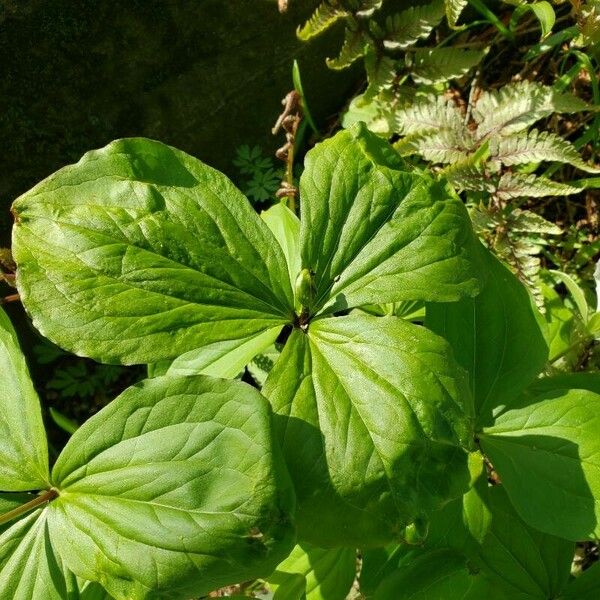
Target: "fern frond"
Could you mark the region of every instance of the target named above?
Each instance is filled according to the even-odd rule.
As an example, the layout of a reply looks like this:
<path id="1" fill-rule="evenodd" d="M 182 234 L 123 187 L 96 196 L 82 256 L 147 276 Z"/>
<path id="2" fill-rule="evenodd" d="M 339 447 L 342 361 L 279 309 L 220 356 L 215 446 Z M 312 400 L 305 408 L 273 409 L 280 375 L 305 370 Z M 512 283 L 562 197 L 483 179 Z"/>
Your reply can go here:
<path id="1" fill-rule="evenodd" d="M 581 188 L 558 182 L 542 177 L 538 177 L 534 175 L 527 175 L 520 173 L 505 173 L 500 179 L 495 193 L 498 198 L 502 200 L 508 200 L 517 198 L 530 197 L 562 196 L 581 192 Z"/>
<path id="2" fill-rule="evenodd" d="M 340 0 L 324 0 L 316 9 L 306 23 L 297 29 L 297 37 L 301 40 L 306 41 L 322 33 L 334 24 L 338 20 L 350 16 L 351 13 L 342 6 Z"/>
<path id="3" fill-rule="evenodd" d="M 452 28 L 456 27 L 457 22 L 462 12 L 466 6 L 469 0 L 445 0 L 445 8 L 447 19 L 449 24 Z"/>
<path id="4" fill-rule="evenodd" d="M 496 192 L 497 184 L 497 176 L 492 177 L 486 170 L 485 160 L 473 153 L 463 160 L 454 163 L 440 171 L 440 175 L 444 176 L 457 190 L 478 191 L 492 193 Z"/>
<path id="5" fill-rule="evenodd" d="M 397 72 L 396 65 L 396 61 L 390 57 L 378 52 L 369 45 L 364 58 L 365 69 L 367 74 L 368 86 L 364 93 L 363 97 L 365 101 L 370 101 L 377 95 L 391 87 L 396 77 Z"/>
<path id="6" fill-rule="evenodd" d="M 404 156 L 414 154 L 418 154 L 426 160 L 435 163 L 454 163 L 465 160 L 467 158 L 472 147 L 472 140 L 468 131 L 464 130 L 442 129 L 438 129 L 426 133 L 414 134 L 400 140 L 401 141 L 393 146 Z"/>
<path id="7" fill-rule="evenodd" d="M 522 131 L 537 121 L 555 112 L 572 113 L 589 110 L 590 106 L 582 100 L 568 93 L 558 93 L 550 87 L 537 83 L 524 81 L 507 85 L 496 91 L 485 91 L 481 95 L 473 110 L 473 117 L 479 125 L 477 131 L 479 139 L 494 134 L 506 135 Z"/>
<path id="8" fill-rule="evenodd" d="M 401 135 L 423 134 L 435 129 L 451 129 L 458 132 L 464 128 L 462 115 L 454 102 L 448 100 L 442 96 L 430 95 L 419 99 L 409 106 L 398 110 L 394 113 L 395 131 Z"/>
<path id="9" fill-rule="evenodd" d="M 561 235 L 564 231 L 555 224 L 547 220 L 540 215 L 528 210 L 523 210 L 516 208 L 511 210 L 508 216 L 507 221 L 511 233 L 524 233 L 548 235 Z"/>
<path id="10" fill-rule="evenodd" d="M 449 48 L 436 48 L 432 49 L 420 48 L 413 51 L 411 56 L 407 56 L 407 65 L 411 71 L 411 76 L 416 83 L 431 84 L 438 83 L 463 76 L 481 61 L 485 55 L 485 51 Z"/>
<path id="11" fill-rule="evenodd" d="M 544 161 L 568 163 L 584 171 L 591 173 L 599 173 L 600 169 L 588 164 L 583 161 L 575 147 L 570 143 L 554 133 L 548 132 L 540 132 L 535 129 L 529 132 L 522 132 L 506 137 L 491 137 L 490 142 L 490 149 L 492 158 L 498 160 L 505 165 L 515 165 L 532 163 Z"/>
<path id="12" fill-rule="evenodd" d="M 354 31 L 346 27 L 343 46 L 340 51 L 338 57 L 331 59 L 327 57 L 326 62 L 328 67 L 334 70 L 341 70 L 350 66 L 353 62 L 364 54 L 367 40 L 363 32 L 359 30 Z"/>
<path id="13" fill-rule="evenodd" d="M 385 28 L 385 38 L 382 42 L 387 50 L 397 50 L 404 49 L 415 44 L 419 39 L 428 37 L 433 29 L 441 20 L 444 14 L 444 7 L 443 0 L 434 0 L 432 3 L 418 6 L 413 6 L 399 13 L 390 16 L 386 19 Z"/>
<path id="14" fill-rule="evenodd" d="M 360 18 L 368 18 L 372 16 L 374 12 L 380 9 L 382 5 L 382 0 L 358 0 L 356 9 L 355 10 L 355 15 Z"/>

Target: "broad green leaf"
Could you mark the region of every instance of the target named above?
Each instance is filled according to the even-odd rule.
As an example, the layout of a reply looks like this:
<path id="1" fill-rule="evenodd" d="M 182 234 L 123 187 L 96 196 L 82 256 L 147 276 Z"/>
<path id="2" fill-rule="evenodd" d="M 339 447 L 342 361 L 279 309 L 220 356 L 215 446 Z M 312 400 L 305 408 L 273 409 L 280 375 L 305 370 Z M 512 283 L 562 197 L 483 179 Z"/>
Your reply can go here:
<path id="1" fill-rule="evenodd" d="M 600 563 L 596 562 L 573 581 L 569 583 L 565 589 L 561 599 L 568 600 L 597 600 L 600 595 Z"/>
<path id="2" fill-rule="evenodd" d="M 290 279 L 290 284 L 293 286 L 297 276 L 301 269 L 300 246 L 300 220 L 284 203 L 280 202 L 267 210 L 262 212 L 260 216 L 269 228 L 281 247 L 287 263 Z"/>
<path id="3" fill-rule="evenodd" d="M 306 543 L 302 543 L 294 547 L 291 553 L 283 562 L 278 565 L 274 574 L 268 578 L 269 587 L 275 591 L 273 600 L 297 598 L 298 582 L 302 581 L 302 592 L 307 600 L 345 600 L 354 580 L 356 572 L 356 551 L 351 548 L 341 548 L 321 549 Z"/>
<path id="4" fill-rule="evenodd" d="M 271 433 L 270 407 L 257 391 L 245 384 L 199 376 L 150 379 L 130 388 L 76 431 L 53 467 L 52 478 L 61 495 L 47 507 L 51 540 L 67 567 L 80 578 L 100 582 L 115 598 L 131 600 L 162 597 L 183 598 L 202 595 L 225 585 L 268 575 L 294 545 L 289 515 L 294 505 L 288 478 Z"/>
<path id="5" fill-rule="evenodd" d="M 368 598 L 372 597 L 379 586 L 382 580 L 395 571 L 398 567 L 405 559 L 408 553 L 412 551 L 411 547 L 405 544 L 389 544 L 388 546 L 370 549 L 360 552 L 362 560 L 359 576 L 359 588 L 362 595 Z"/>
<path id="6" fill-rule="evenodd" d="M 299 328 L 294 330 L 262 389 L 276 411 L 275 424 L 297 492 L 299 539 L 323 546 L 341 545 L 366 547 L 385 544 L 401 538 L 406 525 L 463 492 L 468 480 L 465 448 L 471 445 L 471 407 L 464 373 L 453 360 L 447 343 L 424 328 L 395 317 L 375 317 L 354 312 L 350 316 L 316 320 L 309 325 L 307 334 Z"/>
<path id="7" fill-rule="evenodd" d="M 47 488 L 49 479 L 47 442 L 38 397 L 32 384 L 24 357 L 20 349 L 16 333 L 6 313 L 0 307 L 0 441 L 0 491 L 26 491 Z"/>
<path id="8" fill-rule="evenodd" d="M 67 588 L 65 578 L 59 561 L 54 553 L 50 538 L 48 522 L 48 507 L 34 511 L 15 523 L 0 535 L 0 598 L 8 600 L 65 600 L 67 596 Z"/>
<path id="9" fill-rule="evenodd" d="M 404 163 L 389 145 L 360 123 L 317 145 L 308 153 L 300 183 L 302 220 L 301 231 L 302 265 L 313 272 L 316 291 L 313 312 L 324 307 L 326 312 L 367 304 L 393 302 L 404 300 L 455 301 L 478 290 L 470 259 L 473 236 L 467 214 L 462 203 L 447 187 L 416 171 L 408 172 Z"/>
<path id="10" fill-rule="evenodd" d="M 600 395 L 586 390 L 573 390 L 557 389 L 553 391 L 548 390 L 529 405 L 503 413 L 491 427 L 485 429 L 480 439 L 481 447 L 494 466 L 519 516 L 530 526 L 549 534 L 576 541 L 600 536 L 598 520 L 600 511 Z"/>
<path id="11" fill-rule="evenodd" d="M 596 312 L 600 314 L 600 258 L 596 263 L 594 274 L 595 286 L 597 303 L 596 308 Z"/>
<path id="12" fill-rule="evenodd" d="M 560 280 L 567 288 L 570 293 L 584 323 L 587 323 L 589 310 L 586 298 L 584 292 L 574 280 L 572 277 L 567 274 L 560 271 L 554 271 L 549 271 Z"/>
<path id="13" fill-rule="evenodd" d="M 503 590 L 511 600 L 544 600 L 550 598 L 558 598 L 568 579 L 575 549 L 574 543 L 537 531 L 529 527 L 519 518 L 511 504 L 502 486 L 492 486 L 489 490 L 488 501 L 492 516 L 491 528 L 481 547 L 475 563 L 483 569 L 486 575 L 494 585 Z"/>
<path id="14" fill-rule="evenodd" d="M 235 378 L 254 357 L 274 343 L 281 330 L 281 325 L 267 330 L 261 333 L 245 338 L 217 342 L 185 353 L 171 361 L 162 361 L 152 366 L 152 370 L 149 374 L 153 377 L 166 374 L 172 376 L 201 374 L 229 379 Z"/>
<path id="15" fill-rule="evenodd" d="M 77 164 L 63 168 L 17 200 L 13 206 L 16 222 L 13 233 L 13 253 L 18 266 L 17 283 L 23 303 L 40 332 L 63 348 L 108 363 L 149 363 L 171 358 L 198 347 L 225 340 L 246 338 L 290 320 L 293 302 L 285 258 L 273 235 L 243 196 L 224 175 L 183 152 L 151 140 L 136 138 L 114 141 L 103 149 L 87 153 Z"/>
<path id="16" fill-rule="evenodd" d="M 437 549 L 423 552 L 416 555 L 414 559 L 383 580 L 381 584 L 374 595 L 374 600 L 480 600 L 484 598 L 495 600 L 501 598 L 494 586 L 480 574 L 472 574 L 467 565 L 465 557 L 450 549 Z"/>
<path id="17" fill-rule="evenodd" d="M 471 477 L 469 489 L 463 496 L 449 502 L 446 506 L 430 515 L 429 532 L 426 542 L 427 548 L 452 548 L 468 556 L 476 553 L 487 534 L 491 523 L 491 515 L 489 507 L 489 487 L 487 479 L 487 474 L 482 455 L 478 452 L 469 454 L 469 469 Z"/>
<path id="18" fill-rule="evenodd" d="M 547 359 L 548 349 L 538 322 L 539 315 L 524 285 L 489 251 L 479 244 L 477 251 L 481 264 L 480 269 L 486 276 L 482 292 L 473 299 L 464 299 L 456 303 L 428 305 L 426 324 L 435 332 L 443 336 L 450 342 L 457 360 L 469 372 L 471 389 L 479 425 L 488 425 L 494 416 L 510 407 L 526 386 L 534 380 L 544 366 Z"/>
<path id="19" fill-rule="evenodd" d="M 545 394 L 550 394 L 556 390 L 586 390 L 595 394 L 600 395 L 600 378 L 596 372 L 580 372 L 578 373 L 566 373 L 538 379 L 529 386 L 526 391 L 527 400 L 527 404 L 531 404 L 532 400 Z"/>

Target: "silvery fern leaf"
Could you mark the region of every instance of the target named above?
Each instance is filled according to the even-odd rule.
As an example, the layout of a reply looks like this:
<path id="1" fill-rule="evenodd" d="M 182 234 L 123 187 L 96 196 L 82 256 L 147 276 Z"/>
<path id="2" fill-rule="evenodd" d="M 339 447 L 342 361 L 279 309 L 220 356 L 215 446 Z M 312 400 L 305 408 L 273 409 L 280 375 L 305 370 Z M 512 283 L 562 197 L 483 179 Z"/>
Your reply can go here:
<path id="1" fill-rule="evenodd" d="M 367 75 L 368 85 L 363 96 L 365 101 L 369 101 L 384 90 L 391 88 L 397 73 L 395 60 L 378 52 L 369 46 L 365 54 L 364 62 Z"/>
<path id="2" fill-rule="evenodd" d="M 497 188 L 497 175 L 486 172 L 486 166 L 483 161 L 474 154 L 472 154 L 465 159 L 452 164 L 444 169 L 439 173 L 448 180 L 450 184 L 459 190 L 474 191 L 478 191 L 490 193 L 494 193 Z"/>
<path id="3" fill-rule="evenodd" d="M 468 156 L 473 144 L 470 132 L 466 129 L 438 129 L 425 133 L 415 134 L 402 139 L 399 144 L 393 146 L 404 156 L 412 154 L 418 154 L 426 160 L 435 163 L 454 163 L 465 160 Z"/>
<path id="4" fill-rule="evenodd" d="M 328 67 L 335 70 L 341 70 L 348 67 L 356 60 L 364 54 L 367 40 L 363 32 L 359 30 L 353 30 L 347 26 L 345 32 L 344 43 L 337 57 L 332 59 L 328 58 L 326 61 Z"/>
<path id="5" fill-rule="evenodd" d="M 416 83 L 431 84 L 442 82 L 463 76 L 480 62 L 485 55 L 485 51 L 445 47 L 432 49 L 422 48 L 416 49 L 407 56 L 407 66 L 410 70 L 412 78 Z"/>
<path id="6" fill-rule="evenodd" d="M 480 139 L 494 135 L 509 135 L 526 129 L 535 122 L 556 112 L 571 113 L 589 110 L 590 106 L 582 100 L 568 93 L 558 93 L 550 87 L 537 83 L 524 81 L 507 85 L 496 91 L 486 91 L 482 93 L 473 110 L 473 118 L 479 125 L 476 133 Z"/>
<path id="7" fill-rule="evenodd" d="M 568 163 L 584 171 L 591 173 L 599 173 L 600 169 L 584 162 L 575 147 L 570 143 L 554 133 L 548 132 L 541 132 L 534 130 L 527 132 L 522 132 L 506 137 L 491 137 L 490 142 L 491 157 L 505 165 L 515 165 L 533 163 L 544 161 Z"/>
<path id="8" fill-rule="evenodd" d="M 558 196 L 569 195 L 581 192 L 581 188 L 569 185 L 570 184 L 556 182 L 547 178 L 519 173 L 505 173 L 501 177 L 495 192 L 496 196 L 502 200 L 507 200 L 526 197 L 535 197 Z"/>
<path id="9" fill-rule="evenodd" d="M 417 99 L 414 103 L 407 107 L 397 110 L 394 114 L 396 132 L 402 135 L 421 134 L 438 129 L 463 130 L 463 117 L 455 103 L 446 99 L 442 96 L 430 95 L 426 97 Z"/>
<path id="10" fill-rule="evenodd" d="M 326 30 L 338 20 L 350 16 L 351 13 L 343 7 L 342 3 L 338 0 L 324 0 L 316 9 L 306 23 L 297 29 L 297 37 L 302 40 L 306 41 L 318 35 Z"/>
<path id="11" fill-rule="evenodd" d="M 457 22 L 462 12 L 468 3 L 468 0 L 445 0 L 445 6 L 446 14 L 448 22 L 451 27 L 456 27 Z"/>
<path id="12" fill-rule="evenodd" d="M 516 208 L 511 210 L 507 220 L 511 233 L 528 233 L 548 235 L 561 235 L 564 231 L 555 224 L 545 219 L 540 215 L 528 210 L 523 210 Z"/>
<path id="13" fill-rule="evenodd" d="M 368 18 L 372 16 L 374 12 L 380 9 L 382 5 L 382 0 L 354 0 L 353 5 L 353 9 L 356 16 L 360 18 Z"/>
<path id="14" fill-rule="evenodd" d="M 384 47 L 389 50 L 397 50 L 404 49 L 414 44 L 420 39 L 428 37 L 433 29 L 441 20 L 444 14 L 444 5 L 442 0 L 434 0 L 432 3 L 423 5 L 413 6 L 399 13 L 390 16 L 386 19 L 385 28 L 385 38 L 383 41 Z"/>

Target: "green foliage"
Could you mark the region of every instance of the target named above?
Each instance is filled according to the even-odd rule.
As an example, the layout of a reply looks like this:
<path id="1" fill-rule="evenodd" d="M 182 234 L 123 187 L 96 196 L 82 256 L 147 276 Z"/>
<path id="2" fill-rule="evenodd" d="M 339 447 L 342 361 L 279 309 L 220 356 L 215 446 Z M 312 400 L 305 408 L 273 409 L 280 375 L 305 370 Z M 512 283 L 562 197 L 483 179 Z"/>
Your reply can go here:
<path id="1" fill-rule="evenodd" d="M 45 438 L 37 403 L 19 350 L 7 318 L 1 312 L 3 337 L 0 341 L 1 363 L 16 363 L 19 379 L 5 379 L 7 393 L 0 398 L 0 411 L 10 428 L 5 434 L 1 487 L 8 492 L 30 489 L 47 490 L 34 511 L 0 515 L 0 523 L 15 521 L 0 534 L 0 592 L 3 597 L 65 599 L 71 571 L 82 579 L 100 582 L 115 598 L 191 597 L 239 580 L 267 575 L 289 550 L 293 541 L 290 512 L 294 506 L 290 485 L 271 433 L 271 413 L 265 400 L 248 385 L 199 376 L 152 379 L 130 388 L 75 432 L 49 474 Z M 2 512 L 16 506 L 3 495 Z M 26 395 L 29 412 L 23 413 L 20 392 Z M 219 457 L 219 469 L 212 468 L 213 457 Z"/>
<path id="2" fill-rule="evenodd" d="M 306 40 L 320 34 L 342 18 L 346 24 L 343 45 L 337 58 L 326 60 L 331 69 L 345 69 L 362 55 L 369 83 L 362 102 L 372 101 L 383 96 L 393 88 L 397 94 L 396 84 L 405 73 L 410 74 L 415 82 L 437 83 L 463 76 L 481 61 L 486 53 L 480 50 L 449 48 L 412 48 L 415 44 L 429 37 L 433 30 L 447 13 L 449 22 L 453 27 L 466 2 L 435 0 L 424 4 L 411 6 L 402 11 L 390 14 L 377 20 L 377 13 L 382 5 L 382 1 L 356 0 L 324 0 L 309 20 L 298 31 L 299 39 Z M 397 54 L 401 51 L 407 52 L 404 60 Z"/>
<path id="3" fill-rule="evenodd" d="M 240 172 L 240 187 L 244 194 L 254 203 L 263 203 L 272 200 L 279 187 L 283 174 L 281 169 L 275 168 L 273 161 L 270 157 L 265 157 L 260 147 L 254 145 L 251 149 L 248 145 L 241 145 L 236 150 L 236 157 L 233 162 Z"/>
<path id="4" fill-rule="evenodd" d="M 456 591 L 464 598 L 547 598 L 595 589 L 592 575 L 573 585 L 568 570 L 575 542 L 598 538 L 600 395 L 597 376 L 539 378 L 548 365 L 549 326 L 518 279 L 476 240 L 465 207 L 449 185 L 408 164 L 383 140 L 359 123 L 310 149 L 300 181 L 301 218 L 279 203 L 259 216 L 224 176 L 182 152 L 146 139 L 119 140 L 54 174 L 15 202 L 14 252 L 19 293 L 36 327 L 61 347 L 107 363 L 148 363 L 152 378 L 131 387 L 76 430 L 50 470 L 39 407 L 8 320 L 0 361 L 13 376 L 0 408 L 9 442 L 1 448 L 9 468 L 0 478 L 3 492 L 42 492 L 32 507 L 0 494 L 0 524 L 9 526 L 0 533 L 0 596 L 63 598 L 75 578 L 98 583 L 116 600 L 199 596 L 226 584 L 261 578 L 278 598 L 344 599 L 354 580 L 356 547 L 363 549 L 363 585 L 374 598 L 447 598 Z M 437 101 L 441 111 L 430 113 L 423 103 L 405 123 L 420 137 L 419 123 L 459 123 L 455 109 Z M 536 121 L 519 107 L 519 117 L 476 117 L 480 124 L 517 135 Z M 596 330 L 595 304 L 562 275 L 588 333 Z M 515 227 L 547 233 L 548 224 L 523 210 Z M 475 167 L 493 151 L 489 139 L 469 155 Z M 235 379 L 247 366 L 263 394 Z M 553 97 L 561 107 L 576 106 L 568 96 Z M 38 579 L 26 576 L 36 565 Z"/>

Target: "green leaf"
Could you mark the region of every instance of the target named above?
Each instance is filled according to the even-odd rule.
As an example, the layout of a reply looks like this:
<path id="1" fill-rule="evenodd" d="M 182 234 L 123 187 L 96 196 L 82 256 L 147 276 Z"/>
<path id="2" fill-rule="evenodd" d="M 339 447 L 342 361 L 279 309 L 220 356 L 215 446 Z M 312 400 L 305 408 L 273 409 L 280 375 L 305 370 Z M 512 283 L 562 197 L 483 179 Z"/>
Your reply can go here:
<path id="1" fill-rule="evenodd" d="M 387 143 L 368 131 L 361 123 L 318 145 L 307 154 L 305 169 L 300 181 L 302 204 L 301 244 L 303 266 L 313 271 L 316 290 L 313 312 L 323 308 L 326 313 L 363 304 L 384 303 L 409 300 L 452 301 L 477 292 L 477 283 L 471 264 L 472 229 L 462 202 L 445 186 L 416 171 L 408 172 L 403 162 Z"/>
<path id="2" fill-rule="evenodd" d="M 463 161 L 467 158 L 472 147 L 472 139 L 468 131 L 445 129 L 438 130 L 406 137 L 394 144 L 395 149 L 403 156 L 407 156 L 413 154 L 418 154 L 427 161 L 435 163 L 455 163 Z"/>
<path id="3" fill-rule="evenodd" d="M 229 379 L 235 378 L 253 358 L 274 343 L 282 328 L 278 326 L 255 335 L 245 338 L 219 342 L 186 352 L 172 361 L 162 361 L 152 366 L 149 375 L 153 377 L 161 375 L 175 376 L 200 374 Z"/>
<path id="4" fill-rule="evenodd" d="M 368 598 L 372 597 L 382 580 L 395 571 L 405 558 L 410 551 L 411 547 L 405 544 L 389 544 L 388 546 L 369 549 L 360 551 L 362 562 L 359 575 L 359 588 L 362 595 Z"/>
<path id="5" fill-rule="evenodd" d="M 407 106 L 396 110 L 394 114 L 397 133 L 402 135 L 423 134 L 442 129 L 447 129 L 456 131 L 464 129 L 464 119 L 455 103 L 439 95 L 429 95 L 415 100 Z"/>
<path id="6" fill-rule="evenodd" d="M 0 446 L 0 491 L 16 492 L 47 488 L 49 479 L 47 442 L 38 397 L 32 384 L 24 357 L 20 350 L 16 333 L 6 313 L 0 307 L 0 438 L 3 442 Z"/>
<path id="7" fill-rule="evenodd" d="M 500 416 L 492 427 L 487 428 L 481 436 L 481 446 L 497 471 L 515 509 L 528 525 L 546 533 L 575 541 L 589 539 L 600 535 L 598 520 L 600 513 L 600 441 L 600 395 L 584 390 L 557 390 L 547 391 L 529 405 L 509 411 Z"/>
<path id="8" fill-rule="evenodd" d="M 465 75 L 471 69 L 479 64 L 485 55 L 485 51 L 445 47 L 443 48 L 416 48 L 407 59 L 407 63 L 414 81 L 419 84 L 432 84 L 439 83 Z"/>
<path id="9" fill-rule="evenodd" d="M 344 43 L 337 57 L 332 59 L 330 58 L 326 59 L 326 64 L 330 69 L 339 70 L 345 69 L 364 54 L 368 40 L 364 33 L 359 29 L 354 30 L 348 27 L 345 30 Z"/>
<path id="10" fill-rule="evenodd" d="M 587 323 L 589 315 L 589 310 L 586 298 L 584 292 L 574 280 L 572 277 L 567 274 L 557 270 L 549 271 L 564 284 L 570 293 L 580 315 L 584 323 Z"/>
<path id="11" fill-rule="evenodd" d="M 275 590 L 274 600 L 303 597 L 307 600 L 345 600 L 354 580 L 356 572 L 356 551 L 351 548 L 342 548 L 322 549 L 306 543 L 301 543 L 295 547 L 287 558 L 277 566 L 275 573 L 267 579 L 270 588 Z M 297 587 L 305 596 L 298 596 Z M 299 580 L 303 585 L 298 586 Z"/>
<path id="12" fill-rule="evenodd" d="M 560 593 L 568 580 L 575 549 L 574 543 L 535 530 L 527 526 L 519 517 L 512 506 L 502 486 L 492 486 L 488 493 L 488 502 L 492 515 L 491 528 L 481 547 L 475 563 L 484 570 L 486 576 L 496 586 L 504 591 L 510 600 L 537 600 L 562 597 Z"/>
<path id="13" fill-rule="evenodd" d="M 530 5 L 530 9 L 535 15 L 540 23 L 542 35 L 543 38 L 549 35 L 556 21 L 556 16 L 553 7 L 549 2 L 542 0 L 543 1 L 535 2 Z"/>
<path id="14" fill-rule="evenodd" d="M 478 124 L 477 133 L 481 139 L 497 134 L 506 135 L 524 130 L 537 121 L 548 116 L 553 113 L 573 113 L 588 110 L 592 107 L 574 95 L 557 93 L 552 87 L 533 82 L 524 81 L 507 85 L 495 91 L 483 91 L 473 111 L 473 117 Z"/>
<path id="15" fill-rule="evenodd" d="M 17 200 L 13 207 L 16 217 L 12 248 L 18 266 L 17 284 L 24 304 L 40 332 L 65 349 L 109 363 L 149 363 L 174 357 L 198 347 L 225 340 L 246 338 L 288 321 L 294 304 L 284 255 L 265 224 L 226 177 L 187 154 L 151 140 L 136 138 L 116 141 L 102 149 L 87 153 L 78 164 L 63 168 Z"/>
<path id="16" fill-rule="evenodd" d="M 477 252 L 480 262 L 480 270 L 487 275 L 481 294 L 472 299 L 464 299 L 457 303 L 428 305 L 426 323 L 433 331 L 443 336 L 450 342 L 457 360 L 469 373 L 471 390 L 479 425 L 488 425 L 497 413 L 511 407 L 518 396 L 536 377 L 545 364 L 548 356 L 548 349 L 539 324 L 540 317 L 525 287 L 490 251 L 479 245 Z"/>
<path id="17" fill-rule="evenodd" d="M 567 586 L 561 598 L 565 600 L 596 600 L 600 595 L 600 563 L 597 562 L 585 571 Z"/>
<path id="18" fill-rule="evenodd" d="M 412 560 L 382 581 L 374 596 L 374 600 L 480 600 L 484 598 L 495 600 L 499 597 L 497 592 L 489 581 L 480 574 L 474 574 L 470 572 L 465 557 L 450 549 L 438 549 L 416 553 Z"/>
<path id="19" fill-rule="evenodd" d="M 275 238 L 281 247 L 287 263 L 290 280 L 290 284 L 293 288 L 297 276 L 301 269 L 300 246 L 300 220 L 283 202 L 279 202 L 260 214 L 261 217 L 273 234 Z"/>
<path id="20" fill-rule="evenodd" d="M 462 12 L 467 5 L 469 0 L 445 0 L 446 15 L 449 25 L 454 28 L 457 24 L 457 22 Z"/>
<path id="21" fill-rule="evenodd" d="M 387 17 L 385 25 L 385 38 L 382 43 L 386 49 L 392 51 L 405 49 L 415 44 L 419 39 L 428 37 L 435 26 L 440 22 L 444 15 L 444 5 L 443 0 L 433 0 L 432 2 L 422 5 L 411 6 L 407 9 L 393 15 Z"/>
<path id="22" fill-rule="evenodd" d="M 469 468 L 471 479 L 468 491 L 463 496 L 451 501 L 441 509 L 431 514 L 429 524 L 429 532 L 426 542 L 427 548 L 451 548 L 469 556 L 476 554 L 488 533 L 491 522 L 491 515 L 489 507 L 489 487 L 487 477 L 487 472 L 482 455 L 478 452 L 469 453 Z"/>
<path id="23" fill-rule="evenodd" d="M 367 76 L 368 84 L 363 96 L 366 101 L 370 101 L 383 91 L 390 90 L 397 74 L 396 60 L 388 55 L 378 51 L 373 46 L 367 45 L 364 57 L 364 63 Z"/>
<path id="24" fill-rule="evenodd" d="M 587 172 L 598 173 L 600 169 L 586 163 L 582 159 L 574 146 L 554 133 L 543 131 L 534 130 L 527 132 L 521 132 L 505 137 L 494 136 L 490 140 L 490 150 L 492 160 L 497 160 L 507 166 L 534 163 L 542 161 L 550 161 L 567 163 Z"/>
<path id="25" fill-rule="evenodd" d="M 465 451 L 460 446 L 471 446 L 471 410 L 464 372 L 454 363 L 446 342 L 425 329 L 395 317 L 376 317 L 354 312 L 350 316 L 316 320 L 309 325 L 307 334 L 299 328 L 294 330 L 263 387 L 263 393 L 271 402 L 277 415 L 275 424 L 297 492 L 299 538 L 321 546 L 342 545 L 355 547 L 381 545 L 401 538 L 404 527 L 462 492 L 468 480 Z"/>
<path id="26" fill-rule="evenodd" d="M 15 523 L 0 535 L 0 597 L 9 600 L 65 600 L 67 596 L 67 587 L 62 568 L 54 553 L 50 538 L 48 522 L 48 507 L 34 511 Z"/>
<path id="27" fill-rule="evenodd" d="M 350 13 L 343 8 L 342 3 L 338 0 L 323 0 L 314 11 L 309 20 L 305 22 L 303 26 L 298 28 L 297 35 L 300 40 L 306 41 L 320 34 L 325 31 L 334 24 L 337 20 L 347 17 Z"/>
<path id="28" fill-rule="evenodd" d="M 271 418 L 268 404 L 257 391 L 243 383 L 199 377 L 153 378 L 130 388 L 77 430 L 56 462 L 51 477 L 60 494 L 47 508 L 51 541 L 69 569 L 81 578 L 101 583 L 116 598 L 136 599 L 161 597 L 184 598 L 202 595 L 225 585 L 268 575 L 294 545 L 289 516 L 294 505 L 286 472 L 271 433 Z"/>
<path id="29" fill-rule="evenodd" d="M 559 196 L 575 194 L 581 192 L 582 188 L 571 185 L 568 183 L 556 182 L 547 178 L 515 172 L 513 173 L 508 172 L 502 175 L 496 188 L 495 193 L 500 200 L 508 200 L 526 197 L 536 198 L 550 196 Z"/>

